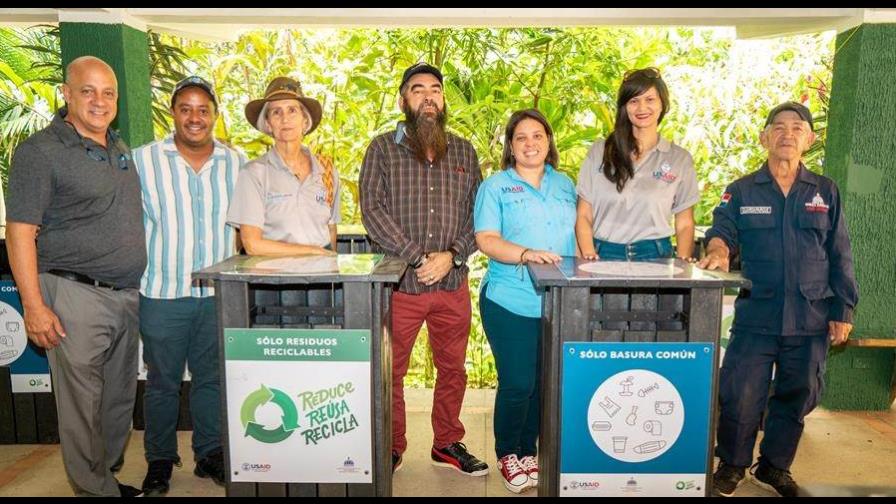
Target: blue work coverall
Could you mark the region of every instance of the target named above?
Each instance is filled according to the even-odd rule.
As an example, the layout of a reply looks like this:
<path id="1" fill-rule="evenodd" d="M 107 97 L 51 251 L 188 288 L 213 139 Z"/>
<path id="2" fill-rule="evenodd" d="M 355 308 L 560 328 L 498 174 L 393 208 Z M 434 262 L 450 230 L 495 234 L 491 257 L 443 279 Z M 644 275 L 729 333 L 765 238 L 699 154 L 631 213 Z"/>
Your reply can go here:
<path id="1" fill-rule="evenodd" d="M 851 250 L 839 192 L 833 181 L 809 171 L 801 164 L 795 181 L 786 198 L 773 178 L 766 162 L 759 170 L 737 180 L 728 187 L 713 215 L 713 224 L 705 239 L 721 238 L 731 250 L 740 250 L 743 275 L 752 282 L 752 289 L 740 291 L 736 301 L 731 343 L 726 351 L 720 375 L 720 407 L 717 453 L 725 464 L 744 467 L 751 465 L 754 446 L 762 414 L 768 404 L 765 434 L 760 449 L 760 459 L 777 469 L 790 470 L 803 428 L 803 418 L 818 404 L 823 388 L 823 378 L 829 341 L 828 321 L 851 322 L 858 295 Z M 774 393 L 768 398 L 773 363 L 776 367 Z"/>

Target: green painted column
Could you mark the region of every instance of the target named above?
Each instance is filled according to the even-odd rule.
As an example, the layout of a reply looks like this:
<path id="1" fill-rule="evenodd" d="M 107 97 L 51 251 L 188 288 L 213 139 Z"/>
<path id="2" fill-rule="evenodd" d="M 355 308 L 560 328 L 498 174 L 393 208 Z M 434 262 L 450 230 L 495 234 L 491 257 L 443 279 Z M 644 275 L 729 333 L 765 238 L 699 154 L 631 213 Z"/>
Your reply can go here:
<path id="1" fill-rule="evenodd" d="M 896 338 L 896 91 L 896 24 L 864 24 L 837 35 L 826 147 L 825 173 L 836 181 L 841 190 L 851 240 L 860 292 L 860 300 L 855 316 L 855 328 L 852 338 Z M 825 394 L 821 404 L 832 409 L 871 410 L 890 409 L 895 350 L 886 348 L 852 348 L 832 350 L 828 363 Z"/>
<path id="2" fill-rule="evenodd" d="M 112 127 L 118 130 L 127 144 L 133 148 L 154 140 L 153 134 L 151 108 L 152 98 L 150 76 L 150 62 L 148 38 L 146 33 L 123 24 L 86 23 L 78 22 L 60 22 L 60 28 L 62 59 L 63 67 L 79 56 L 90 55 L 95 56 L 107 62 L 115 70 L 119 88 L 118 115 Z"/>

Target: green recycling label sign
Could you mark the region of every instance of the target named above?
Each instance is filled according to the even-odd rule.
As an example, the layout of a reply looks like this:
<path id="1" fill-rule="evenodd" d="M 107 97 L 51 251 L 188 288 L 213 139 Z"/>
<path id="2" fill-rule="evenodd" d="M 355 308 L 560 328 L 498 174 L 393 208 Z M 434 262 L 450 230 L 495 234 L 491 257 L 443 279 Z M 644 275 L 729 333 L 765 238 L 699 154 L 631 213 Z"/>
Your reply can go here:
<path id="1" fill-rule="evenodd" d="M 370 364 L 370 330 L 240 329 L 225 329 L 224 342 L 226 384 L 227 422 L 232 481 L 263 482 L 372 483 L 372 412 Z"/>

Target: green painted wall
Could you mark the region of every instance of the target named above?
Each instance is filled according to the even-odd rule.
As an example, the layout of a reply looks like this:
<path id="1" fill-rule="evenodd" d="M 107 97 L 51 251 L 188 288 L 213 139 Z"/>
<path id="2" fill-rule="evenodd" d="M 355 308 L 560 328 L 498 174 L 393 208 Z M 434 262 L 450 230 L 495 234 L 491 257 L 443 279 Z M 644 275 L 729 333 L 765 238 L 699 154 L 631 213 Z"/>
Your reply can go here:
<path id="1" fill-rule="evenodd" d="M 62 60 L 64 66 L 79 56 L 92 55 L 104 60 L 114 68 L 118 82 L 119 91 L 118 116 L 112 127 L 119 131 L 128 145 L 134 147 L 141 145 L 153 140 L 151 108 L 150 58 L 147 34 L 123 24 L 77 23 L 62 22 L 60 25 Z"/>
<path id="2" fill-rule="evenodd" d="M 833 178 L 841 189 L 852 245 L 860 291 L 860 299 L 855 318 L 854 338 L 896 338 L 896 178 L 896 56 L 896 24 L 866 24 L 842 33 L 837 37 L 830 105 L 824 173 Z M 894 369 L 894 349 L 849 348 L 831 351 L 826 379 L 827 388 L 822 404 L 831 409 L 889 409 L 891 402 L 890 390 Z"/>

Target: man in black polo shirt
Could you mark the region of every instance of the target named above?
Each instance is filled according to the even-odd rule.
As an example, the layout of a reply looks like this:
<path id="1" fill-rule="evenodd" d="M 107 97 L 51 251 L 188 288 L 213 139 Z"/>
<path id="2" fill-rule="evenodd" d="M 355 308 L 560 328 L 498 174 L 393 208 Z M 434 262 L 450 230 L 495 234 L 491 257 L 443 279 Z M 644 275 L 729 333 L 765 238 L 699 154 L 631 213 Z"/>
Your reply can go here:
<path id="1" fill-rule="evenodd" d="M 117 133 L 108 128 L 117 113 L 117 80 L 111 67 L 96 57 L 84 56 L 69 63 L 62 89 L 67 106 L 59 110 L 48 127 L 26 139 L 14 153 L 9 179 L 7 243 L 10 263 L 24 305 L 24 317 L 29 339 L 47 350 L 56 397 L 63 460 L 70 483 L 77 495 L 137 497 L 141 491 L 118 482 L 111 472 L 122 456 L 129 433 L 136 389 L 138 329 L 138 290 L 146 259 L 139 179 L 127 147 Z"/>

